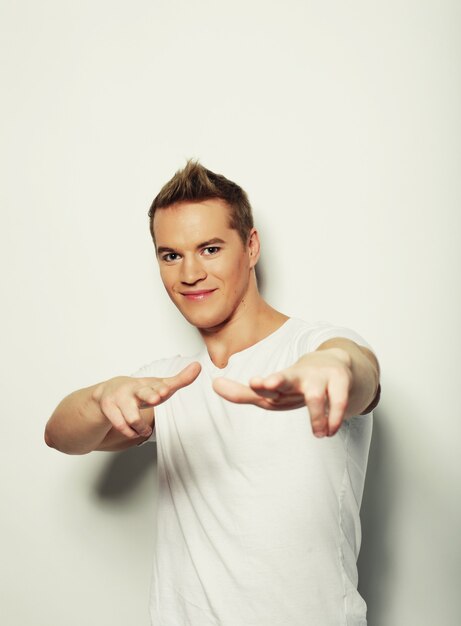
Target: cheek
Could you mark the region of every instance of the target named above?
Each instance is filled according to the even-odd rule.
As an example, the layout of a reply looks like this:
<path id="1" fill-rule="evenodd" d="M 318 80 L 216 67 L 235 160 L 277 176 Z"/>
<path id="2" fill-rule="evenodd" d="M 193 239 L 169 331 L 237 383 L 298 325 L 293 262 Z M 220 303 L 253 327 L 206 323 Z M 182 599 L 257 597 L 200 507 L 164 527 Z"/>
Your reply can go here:
<path id="1" fill-rule="evenodd" d="M 245 289 L 248 283 L 249 267 L 248 260 L 239 256 L 232 265 L 227 266 L 225 280 L 231 287 L 233 292 L 238 293 Z"/>
<path id="2" fill-rule="evenodd" d="M 174 281 L 174 277 L 171 271 L 167 270 L 172 268 L 167 268 L 169 269 L 160 269 L 160 277 L 165 288 L 168 292 L 171 292 L 173 285 Z"/>

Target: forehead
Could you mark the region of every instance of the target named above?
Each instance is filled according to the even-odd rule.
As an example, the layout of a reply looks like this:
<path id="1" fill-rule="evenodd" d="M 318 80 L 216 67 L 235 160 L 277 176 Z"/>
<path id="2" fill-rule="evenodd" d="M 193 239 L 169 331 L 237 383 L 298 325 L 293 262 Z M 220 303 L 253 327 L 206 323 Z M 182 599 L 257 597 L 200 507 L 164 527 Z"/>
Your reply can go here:
<path id="1" fill-rule="evenodd" d="M 199 202 L 180 202 L 166 208 L 158 209 L 154 215 L 153 226 L 157 246 L 164 246 L 175 247 L 196 244 L 217 237 L 224 239 L 238 235 L 236 231 L 230 228 L 230 209 L 226 202 L 220 199 L 212 199 Z"/>

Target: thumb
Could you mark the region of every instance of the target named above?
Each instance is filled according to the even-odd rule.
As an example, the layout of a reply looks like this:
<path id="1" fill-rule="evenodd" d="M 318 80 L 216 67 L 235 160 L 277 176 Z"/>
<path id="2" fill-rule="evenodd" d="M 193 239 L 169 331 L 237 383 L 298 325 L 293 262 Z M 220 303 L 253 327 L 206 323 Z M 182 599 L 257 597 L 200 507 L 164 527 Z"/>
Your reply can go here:
<path id="1" fill-rule="evenodd" d="M 201 365 L 197 362 L 193 362 L 188 365 L 175 375 L 164 380 L 170 387 L 172 392 L 176 391 L 181 388 L 187 386 L 193 382 L 198 376 L 201 370 Z"/>
<path id="2" fill-rule="evenodd" d="M 213 388 L 215 392 L 228 401 L 240 404 L 249 403 L 256 404 L 262 397 L 249 387 L 239 382 L 222 377 L 219 377 L 213 380 Z"/>

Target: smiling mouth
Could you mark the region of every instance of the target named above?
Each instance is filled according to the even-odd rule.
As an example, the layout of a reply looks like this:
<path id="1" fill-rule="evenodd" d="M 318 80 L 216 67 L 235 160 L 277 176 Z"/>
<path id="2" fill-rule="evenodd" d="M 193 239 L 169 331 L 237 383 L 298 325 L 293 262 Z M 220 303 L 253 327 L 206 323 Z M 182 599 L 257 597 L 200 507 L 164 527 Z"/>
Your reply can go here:
<path id="1" fill-rule="evenodd" d="M 215 289 L 212 289 L 208 290 L 199 290 L 195 291 L 181 292 L 181 295 L 185 297 L 186 299 L 194 301 L 201 301 L 206 299 L 214 293 Z"/>

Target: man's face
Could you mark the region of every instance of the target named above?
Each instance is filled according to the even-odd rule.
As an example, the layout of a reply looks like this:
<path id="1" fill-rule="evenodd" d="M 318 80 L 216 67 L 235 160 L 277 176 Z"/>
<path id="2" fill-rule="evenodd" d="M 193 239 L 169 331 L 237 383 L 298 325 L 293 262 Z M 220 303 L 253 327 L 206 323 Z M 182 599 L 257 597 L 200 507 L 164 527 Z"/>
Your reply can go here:
<path id="1" fill-rule="evenodd" d="M 171 299 L 186 319 L 196 327 L 203 330 L 215 328 L 235 318 L 242 308 L 242 303 L 249 287 L 251 271 L 257 260 L 259 249 L 256 230 L 251 232 L 250 245 L 245 247 L 237 231 L 229 227 L 229 209 L 225 202 L 218 198 L 199 202 L 182 202 L 164 209 L 157 210 L 154 217 L 154 231 L 161 277 L 165 287 Z"/>

